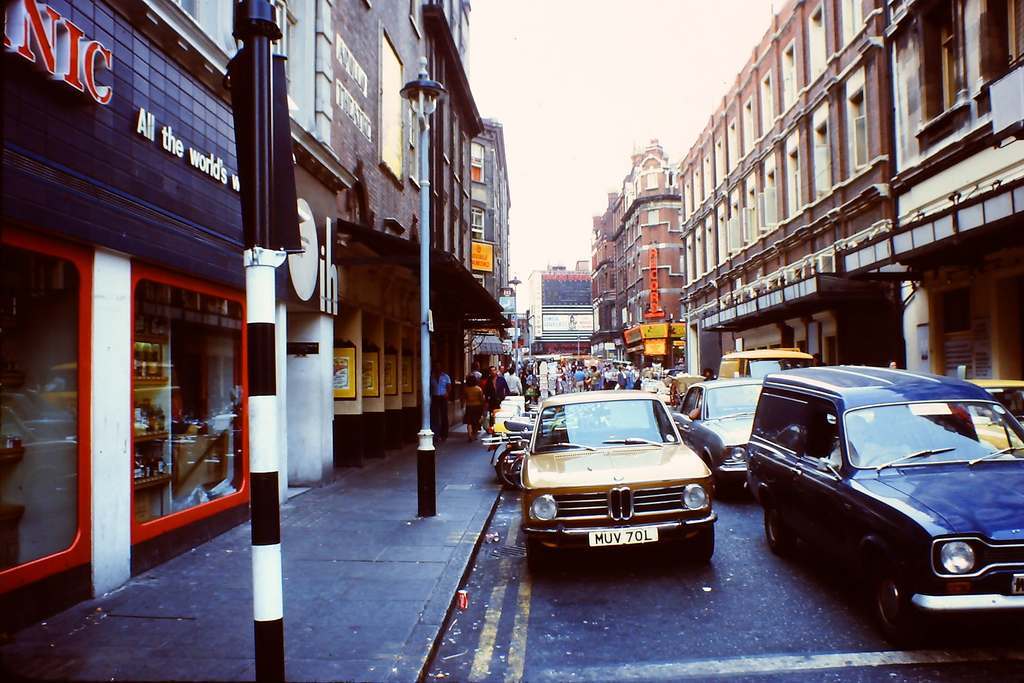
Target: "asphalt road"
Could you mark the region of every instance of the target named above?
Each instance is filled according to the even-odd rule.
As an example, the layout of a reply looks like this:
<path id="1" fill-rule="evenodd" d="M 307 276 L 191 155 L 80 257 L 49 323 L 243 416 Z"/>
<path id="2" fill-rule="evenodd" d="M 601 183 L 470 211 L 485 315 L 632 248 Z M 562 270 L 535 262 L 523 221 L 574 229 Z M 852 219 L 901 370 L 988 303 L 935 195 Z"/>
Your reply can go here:
<path id="1" fill-rule="evenodd" d="M 959 619 L 937 624 L 922 650 L 897 651 L 875 632 L 855 577 L 803 545 L 791 560 L 774 557 L 764 542 L 760 507 L 744 493 L 717 501 L 716 551 L 711 565 L 699 566 L 658 547 L 637 546 L 565 553 L 539 575 L 527 571 L 524 543 L 519 534 L 518 493 L 505 492 L 464 586 L 469 596 L 467 609 L 451 613 L 442 641 L 430 665 L 427 680 L 478 681 L 658 681 L 682 679 L 896 681 L 972 680 L 1024 681 L 1024 624 L 1006 619 L 993 623 Z"/>

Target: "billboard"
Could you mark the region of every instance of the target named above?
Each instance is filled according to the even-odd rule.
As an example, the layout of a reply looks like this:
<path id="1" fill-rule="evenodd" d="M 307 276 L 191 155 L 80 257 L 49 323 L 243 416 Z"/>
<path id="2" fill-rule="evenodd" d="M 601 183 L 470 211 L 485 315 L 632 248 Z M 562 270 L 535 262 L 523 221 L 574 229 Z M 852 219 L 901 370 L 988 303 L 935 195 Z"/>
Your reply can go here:
<path id="1" fill-rule="evenodd" d="M 543 333 L 562 331 L 583 332 L 592 332 L 594 328 L 593 323 L 593 313 L 582 313 L 580 314 L 544 314 L 542 317 L 542 327 Z"/>
<path id="2" fill-rule="evenodd" d="M 493 272 L 493 245 L 488 243 L 472 241 L 471 262 L 472 270 L 476 271 Z"/>

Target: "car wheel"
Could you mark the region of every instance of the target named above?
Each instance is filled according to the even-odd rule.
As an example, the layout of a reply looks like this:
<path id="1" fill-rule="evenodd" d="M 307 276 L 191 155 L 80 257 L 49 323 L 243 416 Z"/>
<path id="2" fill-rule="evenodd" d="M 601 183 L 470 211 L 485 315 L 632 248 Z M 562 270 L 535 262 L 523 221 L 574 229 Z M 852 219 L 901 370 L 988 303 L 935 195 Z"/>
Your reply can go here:
<path id="1" fill-rule="evenodd" d="M 923 620 L 912 605 L 910 592 L 897 577 L 895 572 L 886 567 L 881 567 L 872 573 L 870 584 L 870 605 L 875 620 L 884 637 L 893 644 L 902 647 L 914 646 L 922 639 Z"/>
<path id="2" fill-rule="evenodd" d="M 766 540 L 773 553 L 780 556 L 786 556 L 792 553 L 796 543 L 796 536 L 782 519 L 780 514 L 774 506 L 765 506 L 764 511 L 764 525 Z"/>
<path id="3" fill-rule="evenodd" d="M 537 539 L 527 539 L 526 547 L 527 551 L 527 564 L 528 568 L 531 573 L 537 573 L 546 569 L 549 563 L 551 550 L 545 546 Z"/>
<path id="4" fill-rule="evenodd" d="M 713 526 L 700 530 L 696 536 L 686 542 L 686 548 L 687 558 L 699 564 L 708 564 L 711 560 L 713 556 L 715 548 L 715 531 Z"/>

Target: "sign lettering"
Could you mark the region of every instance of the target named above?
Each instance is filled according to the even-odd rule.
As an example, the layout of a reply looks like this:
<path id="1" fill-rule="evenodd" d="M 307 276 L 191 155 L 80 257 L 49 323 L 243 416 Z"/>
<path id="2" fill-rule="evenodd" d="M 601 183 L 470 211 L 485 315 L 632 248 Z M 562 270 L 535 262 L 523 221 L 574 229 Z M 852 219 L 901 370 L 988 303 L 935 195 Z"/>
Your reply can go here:
<path id="1" fill-rule="evenodd" d="M 230 184 L 235 193 L 240 191 L 240 180 L 236 174 L 229 174 L 223 160 L 212 153 L 206 154 L 190 146 L 187 148 L 189 164 L 224 185 Z M 185 143 L 174 134 L 172 127 L 168 125 L 159 128 L 159 144 L 163 150 L 179 158 L 185 158 L 186 154 Z M 154 114 L 140 107 L 136 120 L 135 130 L 138 135 L 152 142 L 157 142 L 157 123 Z"/>
<path id="2" fill-rule="evenodd" d="M 3 43 L 6 50 L 15 54 L 34 64 L 39 64 L 55 80 L 60 80 L 76 91 L 86 93 L 97 103 L 104 105 L 109 103 L 113 95 L 111 86 L 98 84 L 97 76 L 102 70 L 111 70 L 113 60 L 111 51 L 96 40 L 88 39 L 81 28 L 49 6 L 36 0 L 17 0 L 7 3 Z"/>

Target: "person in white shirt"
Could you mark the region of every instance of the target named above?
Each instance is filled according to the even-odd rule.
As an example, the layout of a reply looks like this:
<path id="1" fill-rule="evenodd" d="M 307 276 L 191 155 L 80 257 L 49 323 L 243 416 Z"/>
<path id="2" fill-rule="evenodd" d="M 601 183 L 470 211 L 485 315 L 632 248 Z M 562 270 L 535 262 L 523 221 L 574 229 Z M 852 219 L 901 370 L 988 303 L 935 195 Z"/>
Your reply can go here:
<path id="1" fill-rule="evenodd" d="M 508 389 L 510 395 L 522 395 L 523 389 L 521 380 L 513 371 L 511 367 L 506 372 L 505 379 Z"/>

